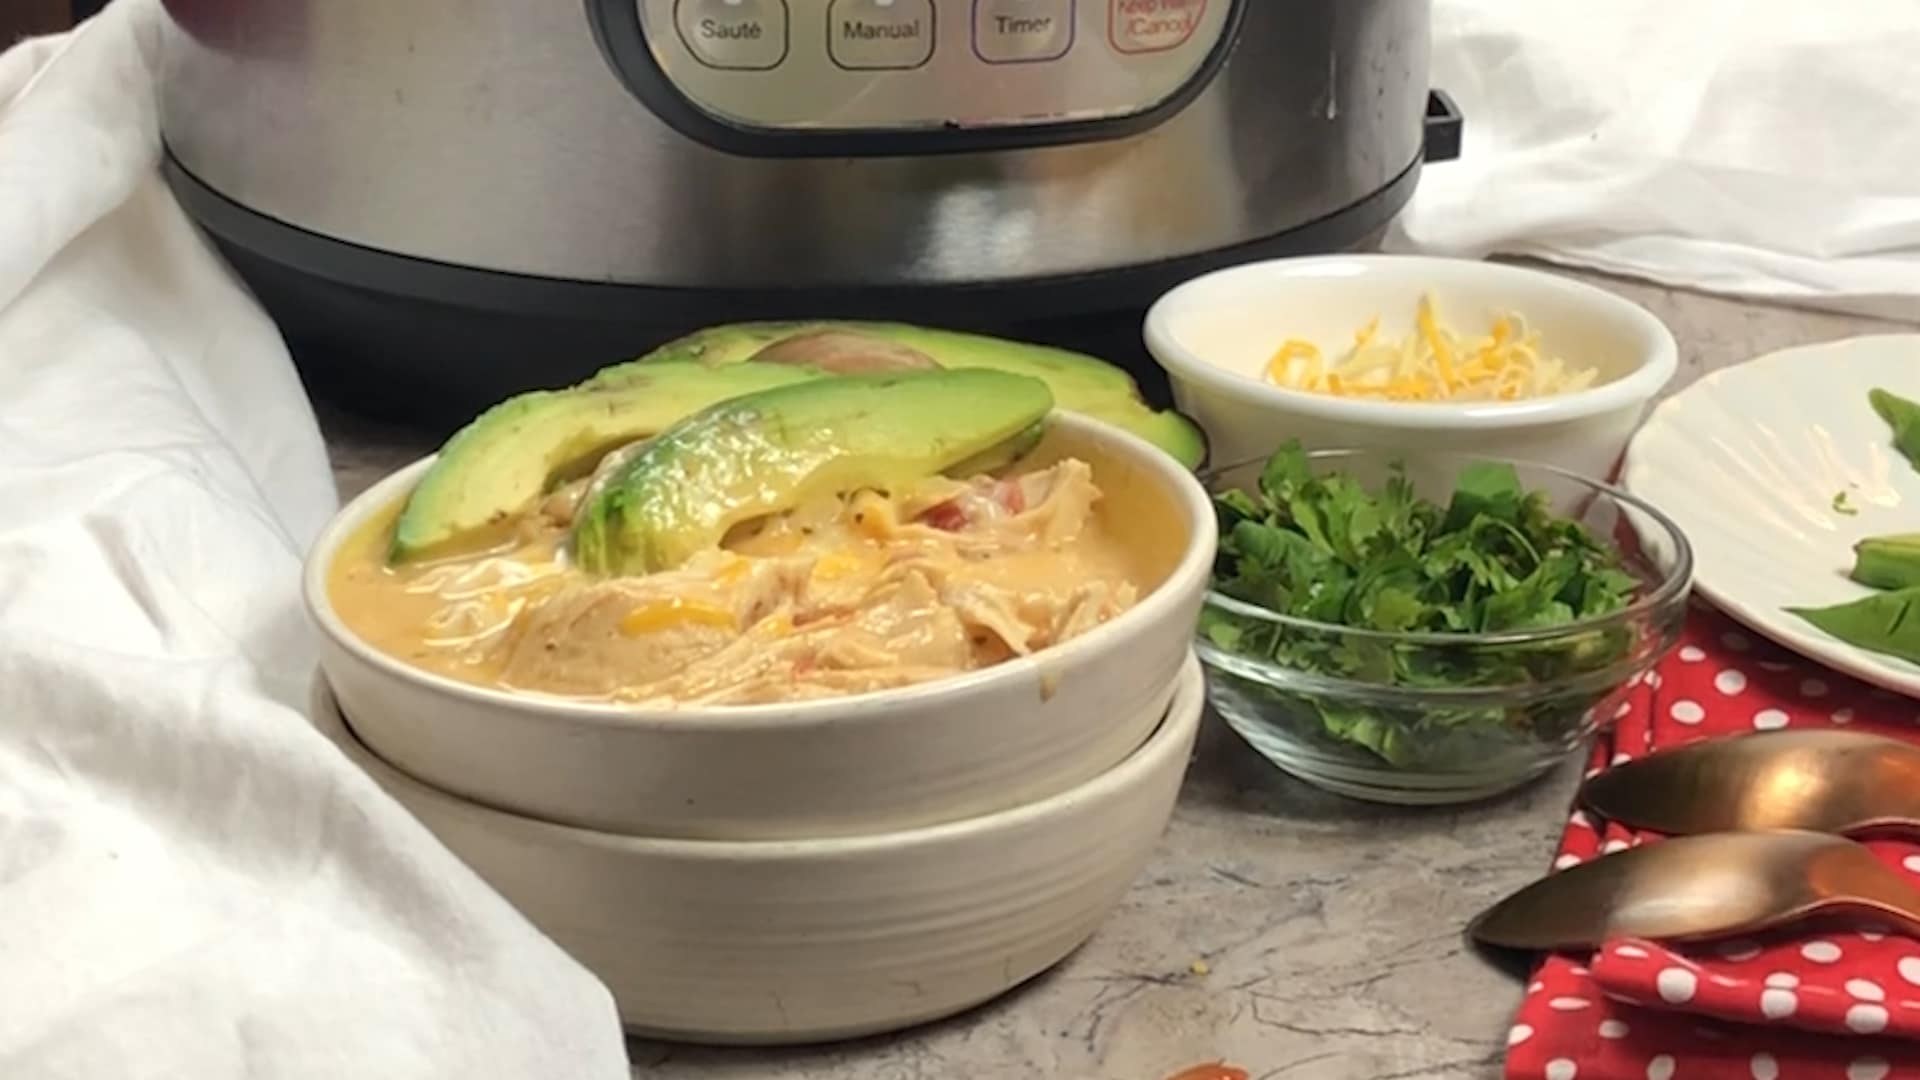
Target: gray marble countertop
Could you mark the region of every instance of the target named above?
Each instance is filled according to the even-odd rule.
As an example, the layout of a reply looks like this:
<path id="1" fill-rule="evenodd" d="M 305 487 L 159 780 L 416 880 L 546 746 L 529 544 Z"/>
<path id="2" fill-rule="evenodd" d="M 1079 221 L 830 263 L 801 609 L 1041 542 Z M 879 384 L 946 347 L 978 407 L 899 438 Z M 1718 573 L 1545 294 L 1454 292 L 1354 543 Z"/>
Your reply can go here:
<path id="1" fill-rule="evenodd" d="M 1089 944 L 1053 972 L 971 1014 L 908 1033 L 848 1045 L 792 1050 L 725 1050 L 633 1043 L 634 1075 L 679 1080 L 1156 1080 L 1196 1062 L 1226 1058 L 1261 1078 L 1475 1080 L 1497 1076 L 1521 982 L 1483 961 L 1462 939 L 1470 916 L 1544 869 L 1562 825 L 1578 768 L 1572 764 L 1540 783 L 1497 801 L 1451 810 L 1402 810 L 1370 806 L 1317 792 L 1277 772 L 1210 717 L 1170 827 L 1151 866 Z M 1670 326 L 1681 347 L 1681 366 L 1670 392 L 1713 370 L 1783 347 L 1912 326 L 1748 303 L 1581 274 L 1648 307 Z M 323 414 L 343 499 L 425 448 L 420 436 Z"/>

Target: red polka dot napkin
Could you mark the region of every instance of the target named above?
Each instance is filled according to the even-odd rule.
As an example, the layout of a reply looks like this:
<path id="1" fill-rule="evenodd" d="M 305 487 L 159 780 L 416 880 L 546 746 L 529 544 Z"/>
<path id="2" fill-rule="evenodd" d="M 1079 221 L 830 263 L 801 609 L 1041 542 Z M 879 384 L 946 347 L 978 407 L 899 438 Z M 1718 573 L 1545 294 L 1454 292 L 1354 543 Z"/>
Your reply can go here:
<path id="1" fill-rule="evenodd" d="M 1611 942 L 1592 956 L 1551 956 L 1539 967 L 1508 1036 L 1507 1077 L 1518 1080 L 1920 1080 L 1920 942 L 1866 923 L 1799 926 L 1769 939 L 1728 941 L 1673 949 L 1636 939 Z M 1697 606 L 1680 647 L 1620 704 L 1614 728 L 1596 744 L 1591 771 L 1697 740 L 1744 731 L 1841 725 L 1920 741 L 1920 702 L 1864 686 L 1764 642 L 1717 613 Z M 1560 869 L 1635 844 L 1659 839 L 1575 811 L 1554 864 Z M 1877 841 L 1867 846 L 1920 884 L 1920 842 Z"/>

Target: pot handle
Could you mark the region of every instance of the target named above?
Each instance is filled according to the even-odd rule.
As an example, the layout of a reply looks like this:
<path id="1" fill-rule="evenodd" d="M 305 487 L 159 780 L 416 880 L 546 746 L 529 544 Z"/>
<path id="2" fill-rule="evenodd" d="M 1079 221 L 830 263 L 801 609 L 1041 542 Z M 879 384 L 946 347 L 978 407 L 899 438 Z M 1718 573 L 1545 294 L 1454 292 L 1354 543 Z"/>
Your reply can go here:
<path id="1" fill-rule="evenodd" d="M 1460 154 L 1464 118 L 1456 103 L 1444 90 L 1432 89 L 1429 93 L 1425 112 L 1424 127 L 1423 160 L 1428 163 L 1444 162 L 1456 159 Z"/>

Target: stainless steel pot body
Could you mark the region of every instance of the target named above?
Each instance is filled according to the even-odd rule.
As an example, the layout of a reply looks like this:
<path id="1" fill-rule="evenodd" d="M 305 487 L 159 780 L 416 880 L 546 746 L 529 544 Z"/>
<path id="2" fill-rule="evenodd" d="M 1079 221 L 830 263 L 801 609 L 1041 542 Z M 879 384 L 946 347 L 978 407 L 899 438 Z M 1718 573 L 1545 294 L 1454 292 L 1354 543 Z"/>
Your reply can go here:
<path id="1" fill-rule="evenodd" d="M 1241 245 L 1308 225 L 1389 186 L 1419 159 L 1427 94 L 1428 0 L 1244 0 L 1229 53 L 1192 101 L 1149 129 L 1120 137 L 1018 149 L 857 157 L 763 157 L 724 152 L 683 134 L 627 89 L 596 41 L 582 4 L 565 0 L 167 0 L 173 19 L 163 50 L 163 129 L 174 160 L 201 183 L 250 211 L 332 240 L 437 263 L 546 278 L 676 288 L 943 286 L 1107 271 Z M 787 0 L 796 20 L 830 0 Z"/>

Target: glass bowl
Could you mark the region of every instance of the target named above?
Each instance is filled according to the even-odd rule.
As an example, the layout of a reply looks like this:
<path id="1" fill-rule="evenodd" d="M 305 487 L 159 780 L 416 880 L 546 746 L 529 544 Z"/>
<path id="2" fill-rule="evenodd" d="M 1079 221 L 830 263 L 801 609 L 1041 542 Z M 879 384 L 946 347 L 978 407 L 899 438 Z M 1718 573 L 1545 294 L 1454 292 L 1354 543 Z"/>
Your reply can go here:
<path id="1" fill-rule="evenodd" d="M 1208 670 L 1209 701 L 1234 731 L 1275 765 L 1308 783 L 1343 795 L 1398 804 L 1443 804 L 1474 800 L 1514 788 L 1552 769 L 1612 719 L 1626 692 L 1676 644 L 1684 621 L 1692 573 L 1692 553 L 1681 530 L 1659 510 L 1623 491 L 1554 467 L 1508 460 L 1526 491 L 1544 491 L 1554 512 L 1582 524 L 1598 541 L 1611 544 L 1640 586 L 1626 607 L 1602 616 L 1557 625 L 1488 633 L 1396 632 L 1361 629 L 1290 616 L 1210 590 L 1203 608 L 1196 649 Z M 1307 455 L 1314 472 L 1343 471 L 1376 493 L 1398 462 L 1417 495 L 1445 505 L 1463 465 L 1501 460 L 1478 455 L 1384 450 L 1324 450 Z M 1211 489 L 1252 488 L 1263 460 L 1218 471 L 1208 478 Z"/>

